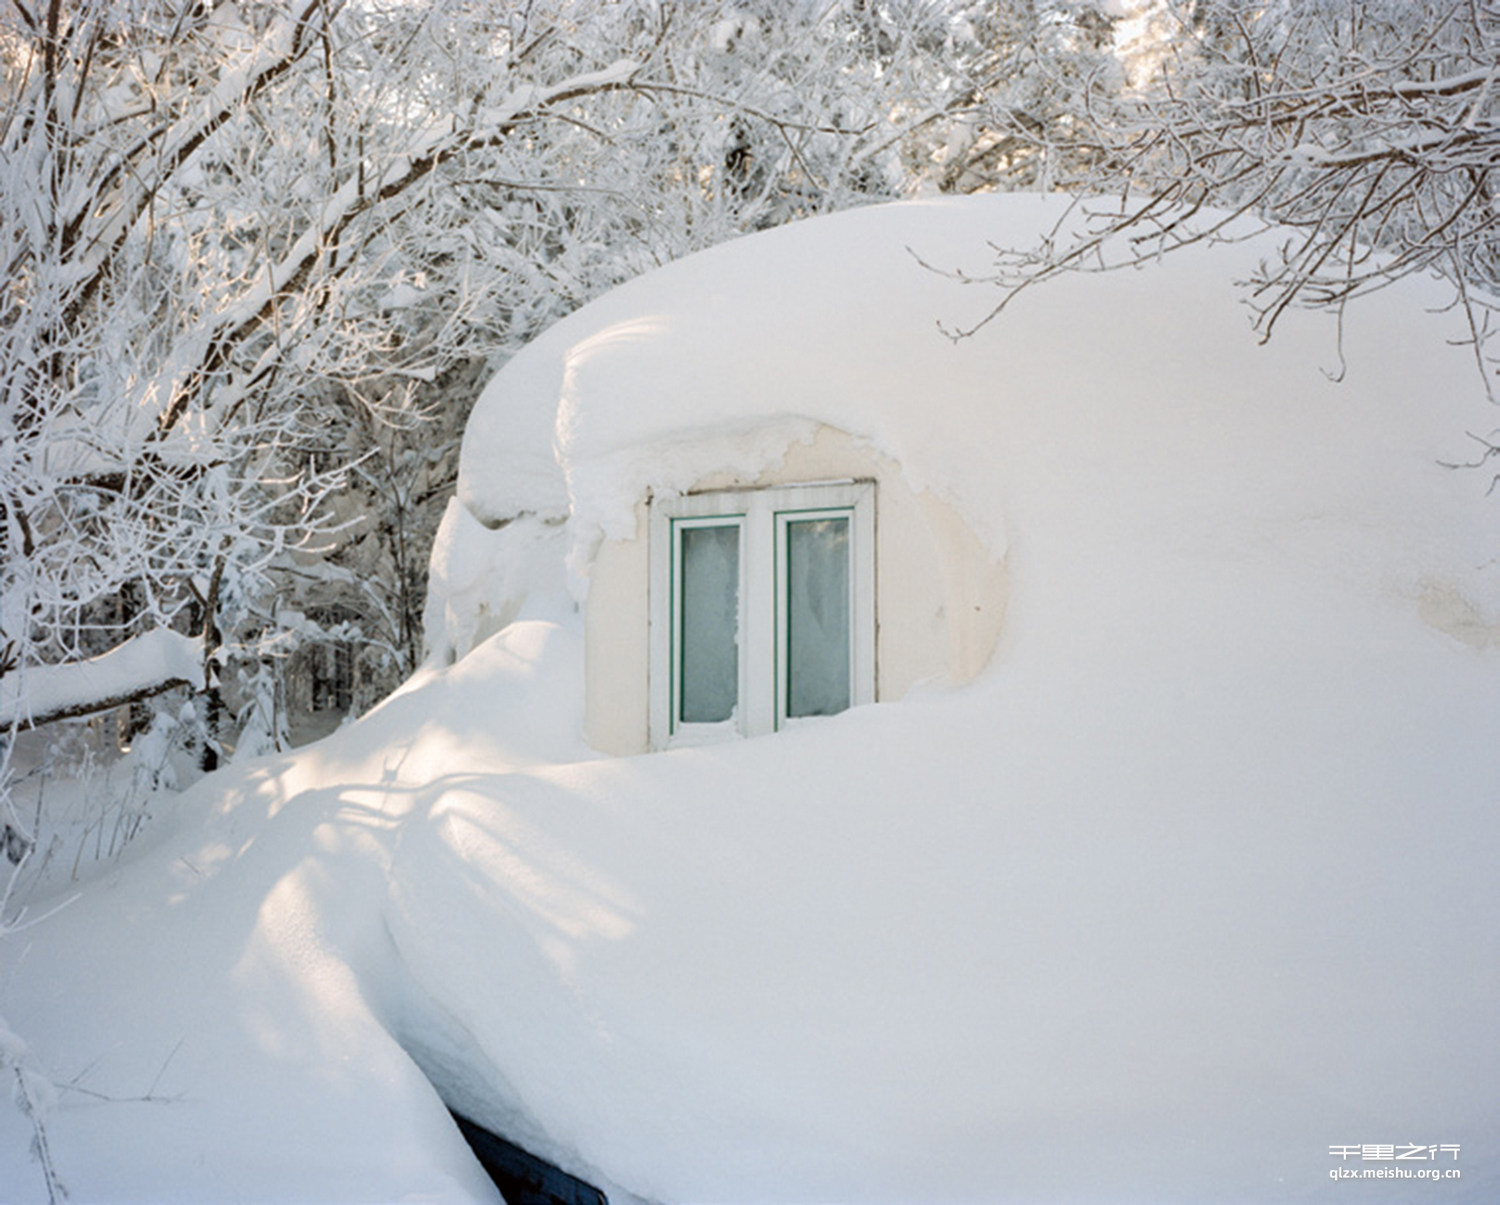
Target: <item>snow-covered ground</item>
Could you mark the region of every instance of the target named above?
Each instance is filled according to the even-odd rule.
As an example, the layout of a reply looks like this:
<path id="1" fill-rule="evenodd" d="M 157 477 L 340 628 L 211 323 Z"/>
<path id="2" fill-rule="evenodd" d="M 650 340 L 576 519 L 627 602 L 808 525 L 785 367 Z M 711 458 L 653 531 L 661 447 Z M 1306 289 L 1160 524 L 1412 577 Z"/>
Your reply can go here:
<path id="1" fill-rule="evenodd" d="M 1499 1199 L 1500 671 L 1496 508 L 1483 473 L 1443 469 L 1495 415 L 1426 283 L 1385 292 L 1351 314 L 1342 384 L 1328 324 L 1300 315 L 1266 348 L 1253 341 L 1231 287 L 1258 249 L 1203 251 L 1142 270 L 1064 280 L 1030 294 L 974 339 L 953 347 L 934 327 L 981 313 L 990 298 L 923 270 L 914 259 L 982 267 L 984 239 L 1029 238 L 1054 211 L 1035 197 L 862 210 L 726 245 L 642 279 L 563 322 L 503 372 L 476 410 L 457 510 L 435 558 L 434 664 L 367 717 L 303 751 L 210 775 L 128 853 L 0 949 L 0 1009 L 28 1066 L 59 1085 L 46 1127 L 55 1164 L 77 1201 L 462 1200 L 492 1194 L 447 1118 L 444 1101 L 630 1201 L 1488 1201 Z M 773 459 L 813 419 L 866 438 L 955 505 L 1009 565 L 1011 595 L 999 651 L 985 674 L 767 737 L 630 758 L 601 758 L 581 742 L 583 627 L 561 572 L 581 591 L 594 539 L 623 529 L 643 488 L 679 488 L 710 468 L 684 452 L 718 433 L 724 463 Z M 0 1112 L 0 1197 L 46 1199 L 21 1115 Z M 1339 1171 L 1461 1171 L 1459 1180 L 1338 1182 Z M 485 639 L 479 607 L 515 620 Z"/>

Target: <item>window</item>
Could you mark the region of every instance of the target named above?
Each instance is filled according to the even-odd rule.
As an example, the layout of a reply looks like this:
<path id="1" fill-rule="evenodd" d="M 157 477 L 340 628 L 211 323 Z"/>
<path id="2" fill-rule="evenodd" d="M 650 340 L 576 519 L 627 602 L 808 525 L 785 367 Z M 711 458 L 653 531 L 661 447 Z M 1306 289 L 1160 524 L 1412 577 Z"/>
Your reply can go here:
<path id="1" fill-rule="evenodd" d="M 688 495 L 654 502 L 651 509 L 651 732 L 653 748 L 771 732 L 798 720 L 833 714 L 874 699 L 874 484 L 847 481 Z"/>

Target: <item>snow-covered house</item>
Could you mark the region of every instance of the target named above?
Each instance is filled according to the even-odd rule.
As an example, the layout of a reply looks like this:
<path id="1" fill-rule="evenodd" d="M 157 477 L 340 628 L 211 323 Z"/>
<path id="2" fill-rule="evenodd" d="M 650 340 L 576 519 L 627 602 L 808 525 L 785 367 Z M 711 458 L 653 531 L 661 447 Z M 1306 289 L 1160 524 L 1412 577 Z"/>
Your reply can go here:
<path id="1" fill-rule="evenodd" d="M 509 362 L 478 402 L 433 564 L 428 667 L 372 713 L 306 750 L 210 776 L 140 853 L 33 928 L 0 982 L 3 1052 L 93 1093 L 50 1114 L 50 1145 L 78 1200 L 470 1200 L 487 1191 L 445 1105 L 606 1189 L 612 1202 L 1345 1201 L 1342 1170 L 1442 1173 L 1445 1202 L 1497 1200 L 1500 829 L 1500 567 L 1486 473 L 1451 469 L 1494 416 L 1441 287 L 1413 279 L 1354 306 L 1344 323 L 1293 313 L 1266 347 L 1253 338 L 1235 285 L 1276 240 L 1197 248 L 1138 269 L 1063 278 L 1027 293 L 970 340 L 943 335 L 986 314 L 995 295 L 922 266 L 982 271 L 990 244 L 1027 245 L 1061 212 L 1045 197 L 992 197 L 873 208 L 759 234 L 667 266 L 586 306 Z M 25 1178 L 26 1125 L 0 1111 L 0 1162 L 20 1199 L 45 1199 L 39 1177 Z M 1416 1199 L 1395 1176 L 1360 1191 Z"/>
<path id="2" fill-rule="evenodd" d="M 1233 530 L 1251 561 L 1286 532 L 1396 524 L 1387 541 L 1426 543 L 1408 498 L 1384 495 L 1363 448 L 1425 456 L 1432 489 L 1461 492 L 1474 483 L 1443 479 L 1436 462 L 1459 457 L 1477 383 L 1471 359 L 1441 352 L 1438 321 L 1417 322 L 1419 284 L 1339 338 L 1328 320 L 1305 316 L 1269 347 L 1258 346 L 1234 288 L 1275 236 L 1145 271 L 1083 276 L 1024 297 L 998 322 L 965 339 L 943 337 L 983 317 L 998 295 L 933 269 L 983 270 L 989 244 L 1031 245 L 1060 215 L 1056 200 L 1011 197 L 879 208 L 723 247 L 630 284 L 557 326 L 497 376 L 477 406 L 465 444 L 461 483 L 436 554 L 428 626 L 441 657 L 452 658 L 516 617 L 531 591 L 559 584 L 532 557 L 541 532 L 586 613 L 585 735 L 598 750 L 617 754 L 777 730 L 802 717 L 836 713 L 855 703 L 898 700 L 922 682 L 967 683 L 988 664 L 1005 629 L 1014 542 L 1021 542 L 1027 595 L 1046 589 L 1049 563 L 1072 562 L 1097 588 L 1050 604 L 1068 614 L 1095 604 L 1118 619 L 1117 594 L 1158 578 L 1147 558 L 1203 535 L 1233 560 Z M 1381 587 L 1412 592 L 1427 620 L 1479 639 L 1471 588 L 1435 561 Z M 1103 635 L 1081 622 L 1080 640 Z"/>
<path id="3" fill-rule="evenodd" d="M 511 620 L 530 581 L 497 550 L 503 573 L 497 598 L 453 585 L 486 562 L 475 527 L 558 525 L 566 516 L 587 615 L 586 733 L 599 750 L 623 754 L 737 734 L 754 735 L 860 703 L 900 699 L 919 681 L 969 681 L 987 664 L 1000 630 L 1006 595 L 1004 549 L 985 539 L 950 497 L 915 480 L 870 434 L 870 418 L 891 407 L 915 415 L 978 405 L 995 383 L 948 377 L 942 360 L 958 358 L 934 327 L 935 310 L 913 321 L 913 307 L 882 299 L 874 282 L 855 286 L 887 332 L 932 356 L 899 357 L 848 303 L 850 281 L 831 281 L 821 296 L 772 272 L 741 281 L 745 258 L 694 260 L 691 281 L 674 271 L 596 303 L 522 353 L 482 398 L 465 444 L 461 502 L 454 503 L 440 553 L 430 624 L 452 651 Z M 846 279 L 865 259 L 858 244 L 839 241 L 826 270 Z M 875 257 L 880 270 L 927 275 L 897 242 Z M 658 289 L 698 291 L 705 300 L 663 307 Z M 596 401 L 608 400 L 607 432 L 595 429 Z M 501 551 L 516 541 L 508 531 L 492 542 Z"/>

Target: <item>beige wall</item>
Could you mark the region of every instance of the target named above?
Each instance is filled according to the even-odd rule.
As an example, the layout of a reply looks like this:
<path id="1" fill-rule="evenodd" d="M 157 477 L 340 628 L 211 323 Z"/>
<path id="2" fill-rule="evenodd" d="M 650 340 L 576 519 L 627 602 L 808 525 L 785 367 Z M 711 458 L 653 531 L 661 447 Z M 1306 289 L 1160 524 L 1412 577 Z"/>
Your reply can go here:
<path id="1" fill-rule="evenodd" d="M 876 481 L 876 698 L 880 701 L 899 699 L 916 683 L 934 678 L 956 684 L 973 678 L 987 664 L 999 636 L 1006 598 L 1005 565 L 995 561 L 954 508 L 927 492 L 913 493 L 896 464 L 826 425 L 811 444 L 793 445 L 779 467 L 753 479 L 722 473 L 702 478 L 694 491 L 743 488 L 842 479 L 868 479 Z M 649 746 L 649 565 L 647 504 L 643 499 L 637 510 L 636 538 L 603 542 L 591 568 L 586 606 L 586 693 L 585 736 L 595 748 L 614 755 L 644 752 Z"/>

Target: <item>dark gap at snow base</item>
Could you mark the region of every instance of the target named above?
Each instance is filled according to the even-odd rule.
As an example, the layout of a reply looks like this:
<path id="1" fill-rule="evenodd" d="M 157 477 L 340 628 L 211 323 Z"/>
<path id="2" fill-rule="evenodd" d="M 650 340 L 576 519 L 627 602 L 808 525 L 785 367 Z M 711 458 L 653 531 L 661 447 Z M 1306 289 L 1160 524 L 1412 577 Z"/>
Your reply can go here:
<path id="1" fill-rule="evenodd" d="M 468 1119 L 450 1111 L 461 1133 L 486 1171 L 499 1189 L 507 1205 L 609 1205 L 603 1192 Z"/>

